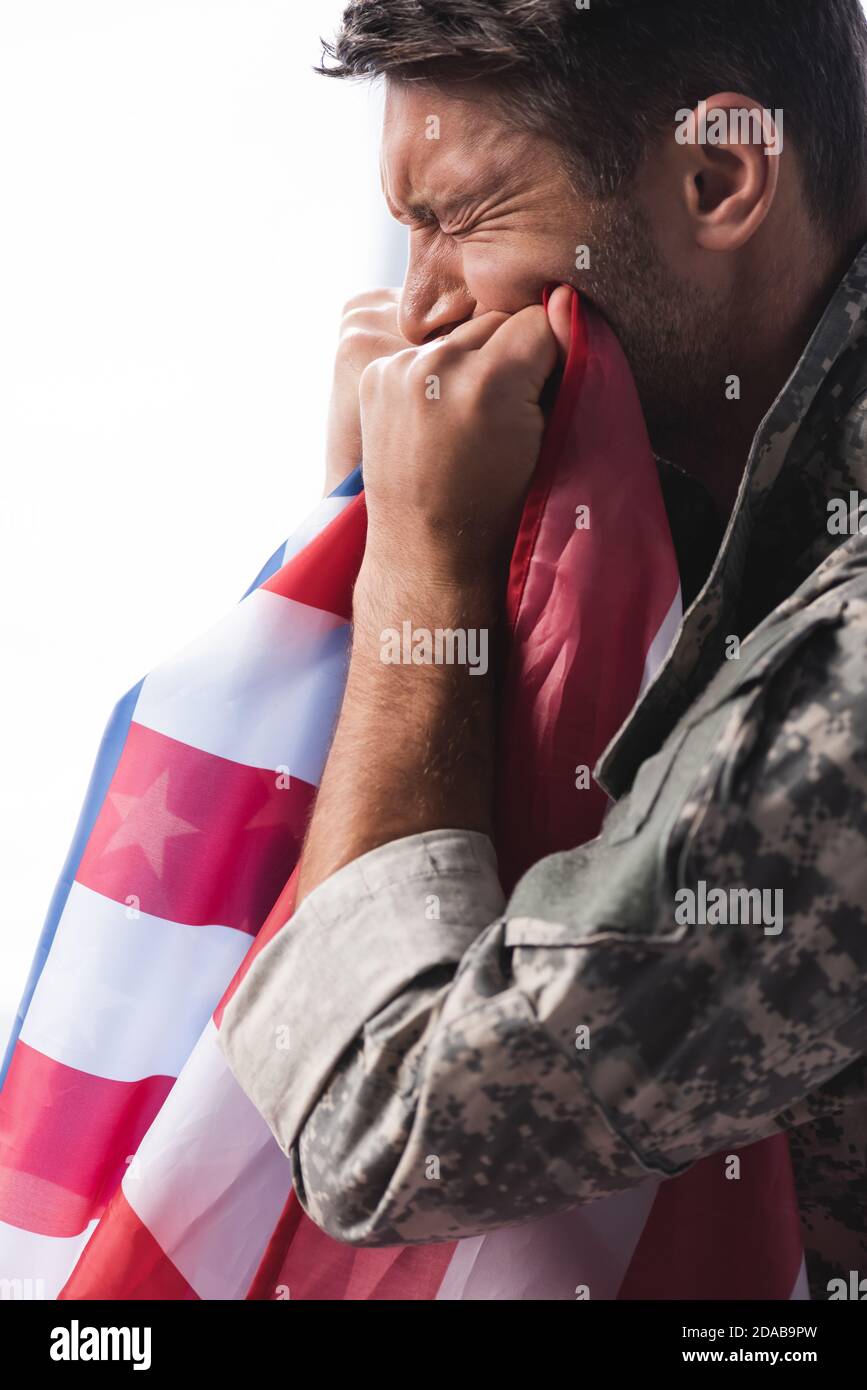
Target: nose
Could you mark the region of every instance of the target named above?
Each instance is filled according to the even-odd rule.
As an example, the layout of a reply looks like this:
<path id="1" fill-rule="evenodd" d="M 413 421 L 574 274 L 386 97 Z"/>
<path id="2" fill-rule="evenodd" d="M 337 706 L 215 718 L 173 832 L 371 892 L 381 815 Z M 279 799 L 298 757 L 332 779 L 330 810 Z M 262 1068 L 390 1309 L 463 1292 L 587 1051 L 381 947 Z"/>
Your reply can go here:
<path id="1" fill-rule="evenodd" d="M 459 272 L 459 265 L 450 264 L 439 257 L 420 257 L 411 250 L 409 262 L 398 309 L 398 326 L 403 337 L 412 344 L 420 345 L 432 338 L 443 335 L 472 316 L 476 308 L 476 301 L 470 293 Z"/>

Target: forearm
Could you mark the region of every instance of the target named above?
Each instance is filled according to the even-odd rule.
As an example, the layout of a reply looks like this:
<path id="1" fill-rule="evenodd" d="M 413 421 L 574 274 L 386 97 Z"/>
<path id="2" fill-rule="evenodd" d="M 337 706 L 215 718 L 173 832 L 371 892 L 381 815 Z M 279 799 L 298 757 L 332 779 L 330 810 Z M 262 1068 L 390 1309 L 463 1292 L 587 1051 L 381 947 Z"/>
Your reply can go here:
<path id="1" fill-rule="evenodd" d="M 435 549 L 415 554 L 410 572 L 373 546 L 368 552 L 355 589 L 353 613 L 353 646 L 344 700 L 301 861 L 298 902 L 340 867 L 382 844 L 421 831 L 453 827 L 490 833 L 493 765 L 493 678 L 498 587 L 497 575 L 489 564 L 464 566 L 460 573 L 443 565 Z M 431 653 L 405 638 L 423 631 L 431 635 Z M 401 652 L 387 638 L 388 632 L 400 636 Z M 458 634 L 441 640 L 438 653 L 435 634 Z M 413 645 L 419 662 L 412 661 Z"/>

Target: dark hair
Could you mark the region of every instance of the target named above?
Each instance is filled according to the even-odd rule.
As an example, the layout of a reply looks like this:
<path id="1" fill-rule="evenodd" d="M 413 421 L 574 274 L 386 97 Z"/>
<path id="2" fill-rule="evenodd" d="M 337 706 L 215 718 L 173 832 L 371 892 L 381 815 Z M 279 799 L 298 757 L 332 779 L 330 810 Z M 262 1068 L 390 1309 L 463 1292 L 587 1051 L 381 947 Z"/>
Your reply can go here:
<path id="1" fill-rule="evenodd" d="M 515 124 L 545 133 L 559 144 L 580 183 L 598 196 L 616 193 L 635 172 L 648 141 L 673 125 L 676 110 L 693 107 L 717 90 L 741 91 L 770 109 L 783 109 L 786 135 L 794 136 L 809 204 L 815 216 L 833 232 L 844 236 L 863 207 L 867 180 L 867 26 L 859 0 L 591 0 L 586 10 L 572 0 L 355 0 L 346 7 L 336 39 L 325 45 L 321 72 L 337 77 L 390 77 L 401 80 L 485 81 Z"/>

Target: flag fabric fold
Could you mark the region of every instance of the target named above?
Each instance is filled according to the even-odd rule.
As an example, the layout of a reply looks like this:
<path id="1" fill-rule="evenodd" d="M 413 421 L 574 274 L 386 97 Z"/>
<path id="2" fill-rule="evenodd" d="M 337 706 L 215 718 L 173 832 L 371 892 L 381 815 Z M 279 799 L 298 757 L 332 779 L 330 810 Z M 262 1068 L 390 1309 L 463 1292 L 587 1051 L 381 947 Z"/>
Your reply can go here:
<path id="1" fill-rule="evenodd" d="M 229 1072 L 216 1041 L 223 1007 L 256 953 L 291 917 L 295 867 L 343 693 L 350 636 L 351 592 L 364 549 L 366 514 L 358 469 L 270 559 L 240 604 L 210 631 L 147 676 L 117 706 L 103 741 L 75 839 L 49 912 L 8 1051 L 0 1104 L 0 1275 L 41 1297 L 131 1299 L 421 1299 L 572 1298 L 583 1283 L 610 1297 L 797 1297 L 802 1260 L 798 1216 L 785 1138 L 751 1146 L 750 1184 L 725 1183 L 719 1159 L 707 1159 L 683 1175 L 518 1228 L 445 1245 L 358 1251 L 332 1241 L 308 1220 L 292 1191 L 290 1162 Z M 665 656 L 681 619 L 678 573 L 653 459 L 628 366 L 607 324 L 575 295 L 570 351 L 516 540 L 505 600 L 509 641 L 499 738 L 496 844 L 505 888 L 542 855 L 579 844 L 597 832 L 607 803 L 588 773 Z"/>

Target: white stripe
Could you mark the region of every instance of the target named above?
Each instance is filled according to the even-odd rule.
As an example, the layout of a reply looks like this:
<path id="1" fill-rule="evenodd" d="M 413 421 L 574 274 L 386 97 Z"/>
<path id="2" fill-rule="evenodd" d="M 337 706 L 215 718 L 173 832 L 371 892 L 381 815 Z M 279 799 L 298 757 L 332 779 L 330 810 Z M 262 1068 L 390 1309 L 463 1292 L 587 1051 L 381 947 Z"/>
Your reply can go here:
<path id="1" fill-rule="evenodd" d="M 808 1280 L 805 1256 L 803 1254 L 796 1282 L 789 1297 L 790 1301 L 811 1301 L 811 1297 Z"/>
<path id="2" fill-rule="evenodd" d="M 291 534 L 286 542 L 281 561 L 281 567 L 297 554 L 355 499 L 354 494 L 324 498 L 310 516 Z"/>
<path id="3" fill-rule="evenodd" d="M 660 1184 L 651 1180 L 639 1186 L 578 1208 L 513 1228 L 507 1228 L 459 1242 L 436 1298 L 443 1301 L 555 1301 L 576 1300 L 580 1286 L 586 1286 L 592 1301 L 616 1299 L 649 1215 Z"/>
<path id="4" fill-rule="evenodd" d="M 247 934 L 220 925 L 188 926 L 143 913 L 129 920 L 126 907 L 74 882 L 60 920 L 55 939 L 28 1010 L 20 1036 L 25 1043 L 60 1063 L 106 1079 L 128 1082 L 154 1075 L 177 1076 L 252 940 Z"/>
<path id="5" fill-rule="evenodd" d="M 0 1267 L 0 1299 L 54 1300 L 67 1281 L 82 1251 L 98 1223 L 94 1219 L 81 1234 L 69 1237 L 60 1237 L 33 1233 L 0 1221 L 0 1248 L 3 1252 Z"/>
<path id="6" fill-rule="evenodd" d="M 215 1027 L 210 1021 L 181 1075 L 143 1141 L 121 1184 L 129 1204 L 190 1286 L 204 1300 L 237 1300 L 245 1297 L 292 1187 L 290 1162 L 278 1146 L 264 1120 L 234 1080 L 219 1049 Z"/>
<path id="7" fill-rule="evenodd" d="M 674 641 L 682 620 L 682 598 L 680 585 L 667 613 L 647 652 L 638 699 L 642 696 L 660 668 Z"/>
<path id="8" fill-rule="evenodd" d="M 290 775 L 318 785 L 343 691 L 349 630 L 343 619 L 260 588 L 247 597 L 207 634 L 146 677 L 132 718 L 138 723 L 188 745 L 251 767 L 273 769 L 288 767 Z"/>

